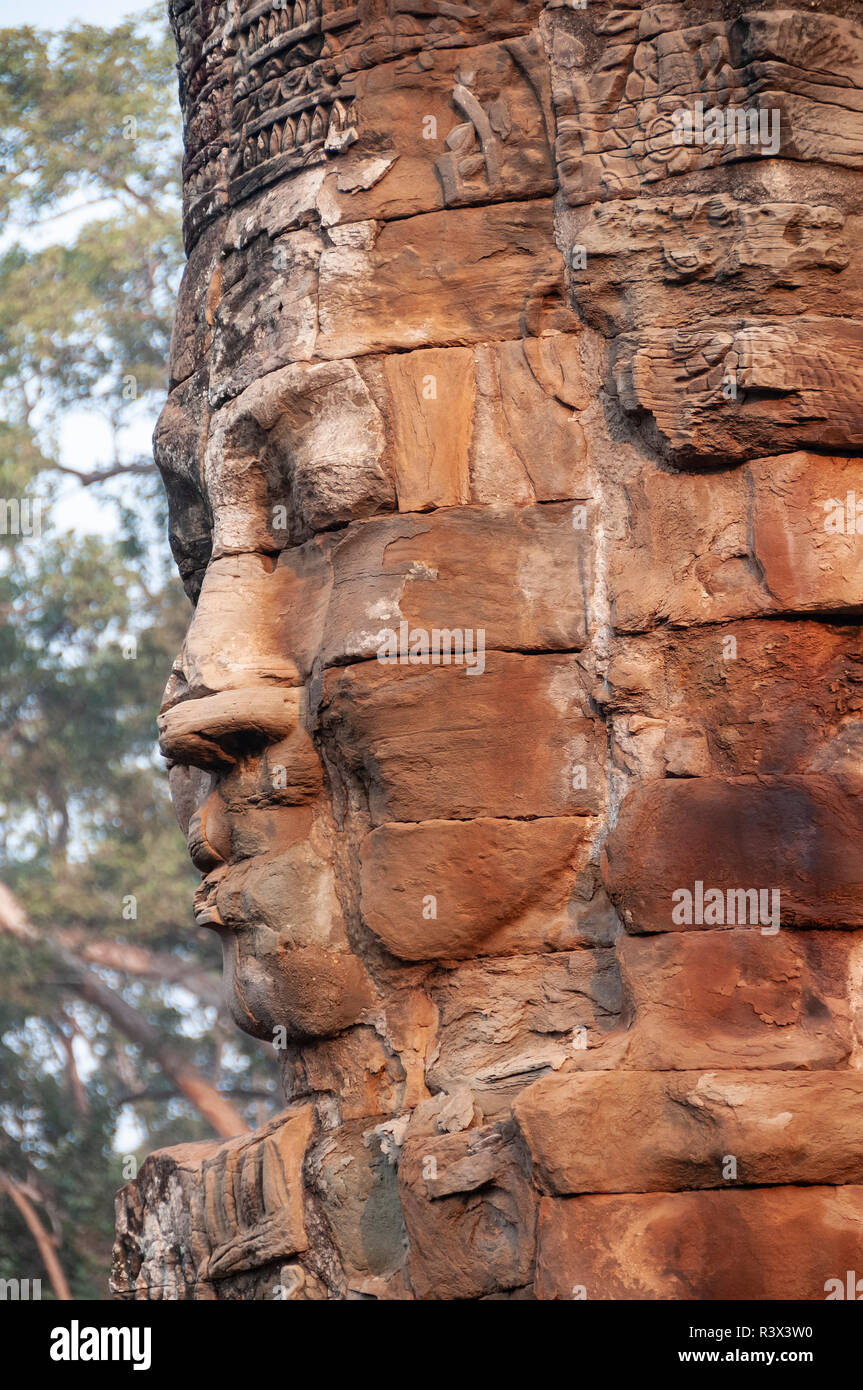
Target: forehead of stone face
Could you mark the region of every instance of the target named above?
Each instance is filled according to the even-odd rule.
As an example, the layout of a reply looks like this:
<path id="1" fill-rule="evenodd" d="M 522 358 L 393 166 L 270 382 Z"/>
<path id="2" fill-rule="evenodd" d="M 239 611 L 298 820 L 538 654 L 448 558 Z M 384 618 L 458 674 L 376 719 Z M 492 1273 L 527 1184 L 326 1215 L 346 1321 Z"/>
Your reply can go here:
<path id="1" fill-rule="evenodd" d="M 395 478 L 393 456 L 411 435 L 416 393 L 440 378 L 457 442 L 469 427 L 475 364 L 458 351 L 434 361 L 421 358 L 427 343 L 521 337 L 524 305 L 559 313 L 562 265 L 553 244 L 547 67 L 534 27 L 543 6 L 536 0 L 496 0 L 482 9 L 430 0 L 363 0 L 355 6 L 328 0 L 228 5 L 174 0 L 171 11 L 178 47 L 185 130 L 184 233 L 190 259 L 178 300 L 172 355 L 172 397 L 159 428 L 156 450 L 172 502 L 172 545 L 188 587 L 195 593 L 208 558 L 250 549 L 273 552 L 339 523 L 394 509 L 398 497 L 409 507 L 467 501 L 464 469 L 432 438 L 435 478 L 421 497 L 415 479 Z M 486 208 L 490 193 L 511 198 L 549 194 L 548 203 Z M 464 174 L 466 144 L 484 140 L 488 158 Z M 418 348 L 402 366 L 384 355 Z M 494 286 L 484 266 L 494 259 Z"/>
<path id="2" fill-rule="evenodd" d="M 456 50 L 527 32 L 542 10 L 541 0 L 488 0 L 482 7 L 449 3 L 443 0 L 259 0 L 217 3 L 212 0 L 171 0 L 170 11 L 178 46 L 181 99 L 184 111 L 187 155 L 185 165 L 187 235 L 190 241 L 228 198 L 234 204 L 288 174 L 348 149 L 357 139 L 354 104 L 358 76 L 389 63 L 403 63 L 423 51 Z"/>

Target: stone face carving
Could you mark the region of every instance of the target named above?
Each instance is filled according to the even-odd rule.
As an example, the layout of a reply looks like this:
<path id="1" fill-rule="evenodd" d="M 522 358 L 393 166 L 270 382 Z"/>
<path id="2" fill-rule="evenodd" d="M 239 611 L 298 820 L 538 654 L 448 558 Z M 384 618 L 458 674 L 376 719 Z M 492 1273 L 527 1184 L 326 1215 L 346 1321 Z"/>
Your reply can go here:
<path id="1" fill-rule="evenodd" d="M 813 444 L 855 453 L 863 444 L 863 424 L 857 403 L 857 387 L 863 373 L 863 325 L 811 317 L 801 321 L 713 320 L 683 329 L 660 329 L 645 335 L 621 335 L 612 365 L 618 398 L 626 411 L 650 411 L 658 437 L 671 454 L 696 461 L 752 456 L 777 447 L 787 451 Z M 732 413 L 724 408 L 731 400 L 737 407 Z"/>
<path id="2" fill-rule="evenodd" d="M 150 1182 L 158 1184 L 161 1194 L 159 1212 L 146 1205 L 125 1208 L 125 1225 L 119 1225 L 115 1290 L 122 1297 L 215 1299 L 220 1288 L 242 1288 L 241 1298 L 260 1287 L 267 1269 L 276 1287 L 285 1283 L 282 1261 L 307 1251 L 309 1243 L 304 1214 L 302 1172 L 304 1154 L 315 1125 L 311 1107 L 305 1106 L 278 1118 L 261 1131 L 220 1144 L 202 1142 L 157 1152 L 148 1158 L 146 1176 L 142 1173 L 142 1189 Z M 299 1265 L 291 1266 L 290 1293 L 268 1289 L 264 1297 L 308 1297 L 315 1283 Z M 182 1267 L 176 1268 L 175 1248 L 165 1248 L 162 1237 L 170 1229 L 182 1252 Z"/>
<path id="3" fill-rule="evenodd" d="M 580 36 L 561 26 L 554 35 L 553 96 L 557 118 L 556 155 L 563 195 L 573 205 L 638 194 L 648 185 L 736 160 L 779 156 L 794 160 L 817 160 L 859 169 L 863 163 L 861 27 L 854 19 L 797 10 L 751 10 L 733 19 L 707 17 L 712 7 L 662 4 L 604 12 Z M 675 139 L 685 128 L 674 113 L 689 110 L 705 140 Z M 718 119 L 711 120 L 710 111 L 722 112 L 721 139 Z"/>
<path id="4" fill-rule="evenodd" d="M 278 1048 L 288 1110 L 257 1134 L 156 1153 L 119 1197 L 114 1289 L 120 1298 L 294 1299 L 819 1298 L 863 1258 L 861 1069 L 863 464 L 860 243 L 863 9 L 745 10 L 721 0 L 633 7 L 535 0 L 173 1 L 186 140 L 185 229 L 189 258 L 177 305 L 169 396 L 154 442 L 171 503 L 171 544 L 195 611 L 159 716 L 173 798 L 202 880 L 194 911 L 223 941 L 227 995 L 238 1026 Z"/>

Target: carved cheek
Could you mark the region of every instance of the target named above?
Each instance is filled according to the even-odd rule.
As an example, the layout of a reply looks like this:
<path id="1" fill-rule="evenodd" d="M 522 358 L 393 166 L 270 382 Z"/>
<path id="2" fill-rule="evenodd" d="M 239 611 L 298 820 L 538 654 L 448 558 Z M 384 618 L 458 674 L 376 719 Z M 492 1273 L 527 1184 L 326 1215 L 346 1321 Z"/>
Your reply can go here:
<path id="1" fill-rule="evenodd" d="M 252 1036 L 272 1041 L 276 1029 L 282 1029 L 287 1040 L 331 1037 L 357 1023 L 374 1004 L 374 991 L 361 961 L 350 952 L 329 950 L 316 946 L 282 949 L 269 931 L 254 928 L 238 932 L 219 929 L 223 951 L 223 979 L 226 1002 L 237 1027 Z"/>

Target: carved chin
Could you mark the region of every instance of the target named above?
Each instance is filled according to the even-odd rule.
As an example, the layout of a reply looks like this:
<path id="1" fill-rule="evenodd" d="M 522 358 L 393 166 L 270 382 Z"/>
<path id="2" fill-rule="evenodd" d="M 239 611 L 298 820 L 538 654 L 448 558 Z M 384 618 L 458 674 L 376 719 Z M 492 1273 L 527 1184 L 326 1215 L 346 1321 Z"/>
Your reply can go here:
<path id="1" fill-rule="evenodd" d="M 254 1037 L 273 1042 L 295 1041 L 332 1036 L 357 1023 L 374 1002 L 372 988 L 360 960 L 350 952 L 335 952 L 316 947 L 261 949 L 261 933 L 253 927 L 235 931 L 217 927 L 222 942 L 224 991 L 231 1016 L 239 1028 Z"/>

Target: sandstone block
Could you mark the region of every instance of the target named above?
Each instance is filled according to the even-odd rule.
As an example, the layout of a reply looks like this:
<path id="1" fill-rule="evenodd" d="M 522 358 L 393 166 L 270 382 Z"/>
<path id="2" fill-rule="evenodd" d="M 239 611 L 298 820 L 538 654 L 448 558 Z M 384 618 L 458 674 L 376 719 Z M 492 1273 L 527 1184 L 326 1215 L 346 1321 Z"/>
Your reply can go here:
<path id="1" fill-rule="evenodd" d="M 214 316 L 221 290 L 221 252 L 225 229 L 224 221 L 217 221 L 208 227 L 192 248 L 185 266 L 178 293 L 172 330 L 170 353 L 170 383 L 173 387 L 190 377 L 202 364 L 211 346 Z"/>
<path id="2" fill-rule="evenodd" d="M 560 24 L 553 33 L 552 80 L 557 119 L 556 159 L 565 198 L 572 205 L 642 194 L 645 185 L 746 159 L 814 160 L 858 168 L 863 164 L 863 118 L 845 74 L 859 71 L 863 39 L 852 19 L 825 14 L 787 11 L 750 12 L 736 20 L 710 19 L 691 25 L 690 14 L 678 5 L 612 11 L 598 19 L 580 14 L 574 33 Z M 684 141 L 674 138 L 681 127 L 673 113 L 686 109 L 694 116 L 699 99 L 706 113 L 718 104 L 724 125 L 720 138 Z M 754 111 L 757 125 L 753 133 L 746 113 L 740 130 L 735 112 Z"/>
<path id="3" fill-rule="evenodd" d="M 319 110 L 330 104 L 328 146 L 287 149 L 298 134 L 295 110 L 279 100 L 278 79 L 267 81 L 237 105 L 237 116 L 248 118 L 255 107 L 254 125 L 266 124 L 278 149 L 259 151 L 252 131 L 246 145 L 256 165 L 236 179 L 233 191 L 239 204 L 232 213 L 226 239 L 228 247 L 243 246 L 264 230 L 272 237 L 319 219 L 323 227 L 364 221 L 401 219 L 452 205 L 520 200 L 554 193 L 556 185 L 548 135 L 551 119 L 548 71 L 539 33 L 527 30 L 530 6 L 519 19 L 494 26 L 514 36 L 497 43 L 478 42 L 466 66 L 459 46 L 430 47 L 413 59 L 396 56 L 416 35 L 390 35 L 396 61 L 383 61 L 387 49 L 378 47 L 374 65 L 364 65 L 362 47 L 353 53 L 361 64 L 328 90 Z M 345 113 L 341 131 L 335 130 L 335 112 Z M 253 202 L 246 195 L 255 184 L 261 188 Z M 377 15 L 378 45 L 386 43 Z"/>
<path id="4" fill-rule="evenodd" d="M 644 328 L 670 328 L 732 313 L 766 315 L 863 314 L 863 292 L 853 267 L 851 246 L 857 235 L 857 217 L 846 217 L 835 203 L 747 200 L 724 190 L 674 197 L 639 197 L 596 204 L 569 215 L 567 240 L 584 248 L 584 266 L 571 274 L 573 297 L 589 322 L 607 336 Z"/>
<path id="5" fill-rule="evenodd" d="M 388 355 L 384 360 L 384 372 L 390 393 L 395 445 L 396 486 L 399 511 L 418 511 L 440 506 L 456 506 L 470 501 L 469 446 L 474 400 L 473 353 L 466 349 L 428 349 L 410 353 Z"/>
<path id="6" fill-rule="evenodd" d="M 216 406 L 224 403 L 261 377 L 291 363 L 309 360 L 317 356 L 319 267 L 323 249 L 321 236 L 303 228 L 272 243 L 262 234 L 242 252 L 231 253 L 223 259 L 221 297 L 214 316 L 212 356 L 211 402 Z M 350 355 L 331 353 L 332 357 Z"/>
<path id="7" fill-rule="evenodd" d="M 333 589 L 322 656 L 325 666 L 375 656 L 389 634 L 398 634 L 402 621 L 426 634 L 436 630 L 483 631 L 485 650 L 572 650 L 583 646 L 586 634 L 586 605 L 591 583 L 585 530 L 575 527 L 573 506 L 562 503 L 533 508 L 460 508 L 418 517 L 395 517 L 368 522 L 347 531 L 332 551 Z"/>
<path id="8" fill-rule="evenodd" d="M 368 1126 L 368 1121 L 349 1121 L 336 1132 L 325 1135 L 309 1154 L 308 1165 L 312 1187 L 320 1201 L 350 1286 L 355 1287 L 364 1279 L 386 1281 L 405 1265 L 407 1239 L 401 1207 L 394 1156 L 382 1151 L 380 1134 Z"/>
<path id="9" fill-rule="evenodd" d="M 471 444 L 472 499 L 484 503 L 545 501 L 588 496 L 588 448 L 577 413 L 585 409 L 590 400 L 577 336 L 563 333 L 514 343 L 478 346 L 475 350 L 477 395 Z"/>
<path id="10" fill-rule="evenodd" d="M 674 931 L 740 925 L 770 935 L 787 926 L 863 927 L 863 887 L 859 850 L 863 828 L 861 801 L 823 773 L 802 777 L 767 777 L 662 779 L 636 787 L 628 794 L 604 850 L 606 884 L 630 932 Z"/>
<path id="11" fill-rule="evenodd" d="M 242 929 L 217 926 L 222 944 L 224 989 L 229 1010 L 237 1026 L 252 1036 L 271 1042 L 279 1035 L 276 1030 L 284 1030 L 284 1039 L 297 1040 L 332 1036 L 364 1019 L 374 1004 L 374 989 L 361 959 L 351 951 L 306 943 L 315 933 L 314 923 L 300 921 L 297 928 L 297 945 L 290 944 L 292 932 L 285 932 L 286 941 L 267 926 L 247 922 Z"/>
<path id="12" fill-rule="evenodd" d="M 801 773 L 819 768 L 838 777 L 849 791 L 858 787 L 852 750 L 858 745 L 863 694 L 860 685 L 859 627 L 829 625 L 821 621 L 750 620 L 733 624 L 690 629 L 684 638 L 664 630 L 618 641 L 608 671 L 620 763 L 644 778 L 671 775 L 672 744 L 681 736 L 697 737 L 708 758 L 696 774 L 735 776 L 753 773 Z M 728 659 L 728 637 L 734 638 L 734 659 Z"/>
<path id="13" fill-rule="evenodd" d="M 240 1273 L 252 1271 L 308 1249 L 303 1200 L 302 1164 L 314 1126 L 313 1107 L 301 1106 L 284 1113 L 259 1130 L 225 1142 L 205 1141 L 159 1150 L 147 1158 L 136 1179 L 117 1194 L 118 1239 L 111 1287 L 119 1296 L 143 1299 L 217 1299 L 217 1282 Z"/>
<path id="14" fill-rule="evenodd" d="M 399 1164 L 399 1184 L 410 1245 L 409 1266 L 411 1284 L 417 1298 L 425 1300 L 476 1298 L 502 1290 L 522 1287 L 530 1282 L 535 1242 L 536 1198 L 526 1173 L 526 1164 L 512 1121 L 456 1134 L 405 1140 Z"/>
<path id="15" fill-rule="evenodd" d="M 350 179 L 353 166 L 343 163 L 344 152 L 393 150 L 408 162 L 422 134 L 437 139 L 438 132 L 423 126 L 418 97 L 423 76 L 434 100 L 431 114 L 442 112 L 443 91 L 466 84 L 495 133 L 506 142 L 508 117 L 529 146 L 535 138 L 536 116 L 529 99 L 513 103 L 512 113 L 496 99 L 496 84 L 505 80 L 509 91 L 520 77 L 506 65 L 506 52 L 487 46 L 499 39 L 515 39 L 513 59 L 530 77 L 537 39 L 531 32 L 541 12 L 540 0 L 493 0 L 481 10 L 465 7 L 403 9 L 402 0 L 387 0 L 372 11 L 367 4 L 322 6 L 301 2 L 301 9 L 278 6 L 269 11 L 254 7 L 239 14 L 230 44 L 234 81 L 216 84 L 232 130 L 232 155 L 226 170 L 221 160 L 221 184 L 234 204 L 241 204 L 279 180 L 284 183 L 334 165 Z M 195 34 L 196 49 L 212 58 L 224 45 L 205 42 L 210 24 L 202 24 L 205 35 Z M 507 170 L 518 188 L 518 146 L 502 151 Z M 456 61 L 465 46 L 478 55 L 479 72 Z M 410 169 L 423 192 L 428 187 L 417 168 Z M 189 170 L 186 189 L 197 188 L 197 178 Z M 198 136 L 198 122 L 192 120 L 187 135 Z M 390 111 L 380 109 L 389 96 Z M 298 69 L 304 80 L 295 86 Z M 211 94 L 205 81 L 202 94 Z"/>
<path id="16" fill-rule="evenodd" d="M 383 416 L 357 364 L 348 362 L 294 363 L 259 379 L 214 415 L 205 466 L 214 519 L 214 554 L 255 549 L 272 552 L 302 541 L 312 532 L 394 507 L 395 494 Z"/>
<path id="17" fill-rule="evenodd" d="M 592 1059 L 592 1052 L 619 1025 L 625 1004 L 616 952 L 607 948 L 467 962 L 438 974 L 428 987 L 439 1012 L 438 1045 L 426 1071 L 429 1088 L 452 1092 L 469 1080 L 473 1091 L 486 1113 L 502 1106 L 508 1110 L 512 1095 L 530 1081 L 577 1058 Z"/>
<path id="18" fill-rule="evenodd" d="M 863 1190 L 859 1186 L 833 1187 L 813 1186 L 621 1196 L 593 1196 L 541 1201 L 538 1240 L 536 1294 L 538 1299 L 737 1300 L 822 1300 L 836 1277 L 844 1282 L 846 1271 L 860 1268 L 863 1245 Z"/>
<path id="19" fill-rule="evenodd" d="M 705 1068 L 828 1068 L 846 1065 L 855 1043 L 855 1024 L 851 1001 L 860 955 L 860 933 L 781 932 L 771 938 L 747 928 L 623 938 L 619 944 L 619 962 L 631 1020 L 624 1065 L 635 1069 L 686 1070 Z"/>
<path id="20" fill-rule="evenodd" d="M 858 460 L 794 453 L 775 459 L 761 459 L 729 473 L 690 476 L 649 470 L 625 488 L 629 511 L 629 536 L 615 545 L 609 564 L 609 587 L 615 627 L 619 631 L 644 630 L 663 620 L 683 626 L 772 613 L 846 613 L 856 621 L 863 598 L 863 549 L 857 543 L 856 519 L 851 527 L 846 520 L 849 497 L 856 518 L 856 497 L 863 498 L 863 467 Z"/>
<path id="21" fill-rule="evenodd" d="M 410 961 L 503 954 L 513 951 L 565 950 L 588 939 L 595 920 L 586 903 L 577 900 L 578 881 L 587 864 L 595 823 L 587 818 L 567 817 L 524 822 L 503 820 L 425 821 L 417 825 L 389 824 L 372 831 L 361 844 L 363 919 L 392 954 Z"/>
<path id="22" fill-rule="evenodd" d="M 212 550 L 212 520 L 203 482 L 203 464 L 208 424 L 208 369 L 205 363 L 189 378 L 170 393 L 157 422 L 153 440 L 154 457 L 167 493 L 169 509 L 169 539 L 172 553 L 188 596 L 196 601 Z"/>
<path id="23" fill-rule="evenodd" d="M 863 1076 L 855 1072 L 609 1072 L 548 1076 L 523 1091 L 513 1109 L 531 1152 L 540 1189 L 549 1194 L 665 1192 L 689 1189 L 781 1184 L 860 1183 L 863 1175 Z"/>
<path id="24" fill-rule="evenodd" d="M 467 667 L 392 666 L 374 661 L 326 672 L 321 725 L 338 750 L 341 763 L 361 778 L 374 825 L 387 821 L 464 820 L 477 816 L 511 818 L 597 814 L 604 801 L 605 729 L 590 711 L 585 674 L 574 656 L 535 655 L 495 652 L 487 655 L 485 672 L 475 677 Z"/>
<path id="25" fill-rule="evenodd" d="M 287 685 L 299 685 L 312 656 L 304 631 L 320 606 L 321 599 L 288 618 L 293 632 L 281 621 L 283 608 L 303 589 L 308 565 L 302 566 L 306 556 L 294 557 L 295 569 L 284 566 L 277 568 L 269 557 L 251 553 L 222 557 L 208 566 L 197 606 L 174 675 L 177 697 L 218 692 L 223 695 L 276 679 Z M 321 567 L 317 565 L 313 583 Z"/>
<path id="26" fill-rule="evenodd" d="M 406 1107 L 411 1107 L 428 1096 L 421 1079 L 421 1067 L 412 1067 L 412 1074 L 408 1079 L 403 1061 L 407 1048 L 395 1053 L 370 1026 L 360 1025 L 346 1028 L 336 1036 L 303 1041 L 302 1045 L 290 1044 L 281 1055 L 283 1085 L 286 1096 L 296 1102 L 331 1094 L 331 1103 L 324 1102 L 328 1118 L 338 1124 L 364 1119 L 366 1126 L 373 1120 L 402 1115 Z M 416 1039 L 423 1048 L 426 1044 L 429 1025 L 426 1019 L 425 1030 L 418 1030 Z"/>
<path id="27" fill-rule="evenodd" d="M 825 457 L 797 453 L 773 460 L 761 459 L 751 465 L 754 496 L 751 517 L 754 552 L 777 610 L 835 612 L 854 610 L 850 615 L 858 619 L 863 593 L 863 548 L 860 544 L 863 508 L 858 509 L 857 498 L 863 499 L 863 464 L 858 459 Z"/>
<path id="28" fill-rule="evenodd" d="M 318 355 L 339 358 L 378 351 L 506 339 L 577 327 L 575 317 L 565 304 L 562 258 L 554 243 L 551 201 L 541 199 L 524 203 L 508 203 L 429 214 L 385 224 L 369 223 L 362 238 L 356 230 L 337 240 L 320 257 Z"/>
<path id="29" fill-rule="evenodd" d="M 863 324 L 843 319 L 795 318 L 793 322 L 713 319 L 678 329 L 654 329 L 616 339 L 613 354 L 614 385 L 624 409 L 652 416 L 656 441 L 663 452 L 683 463 L 723 462 L 812 446 L 857 453 L 863 440 L 863 415 L 856 407 L 863 375 Z"/>

